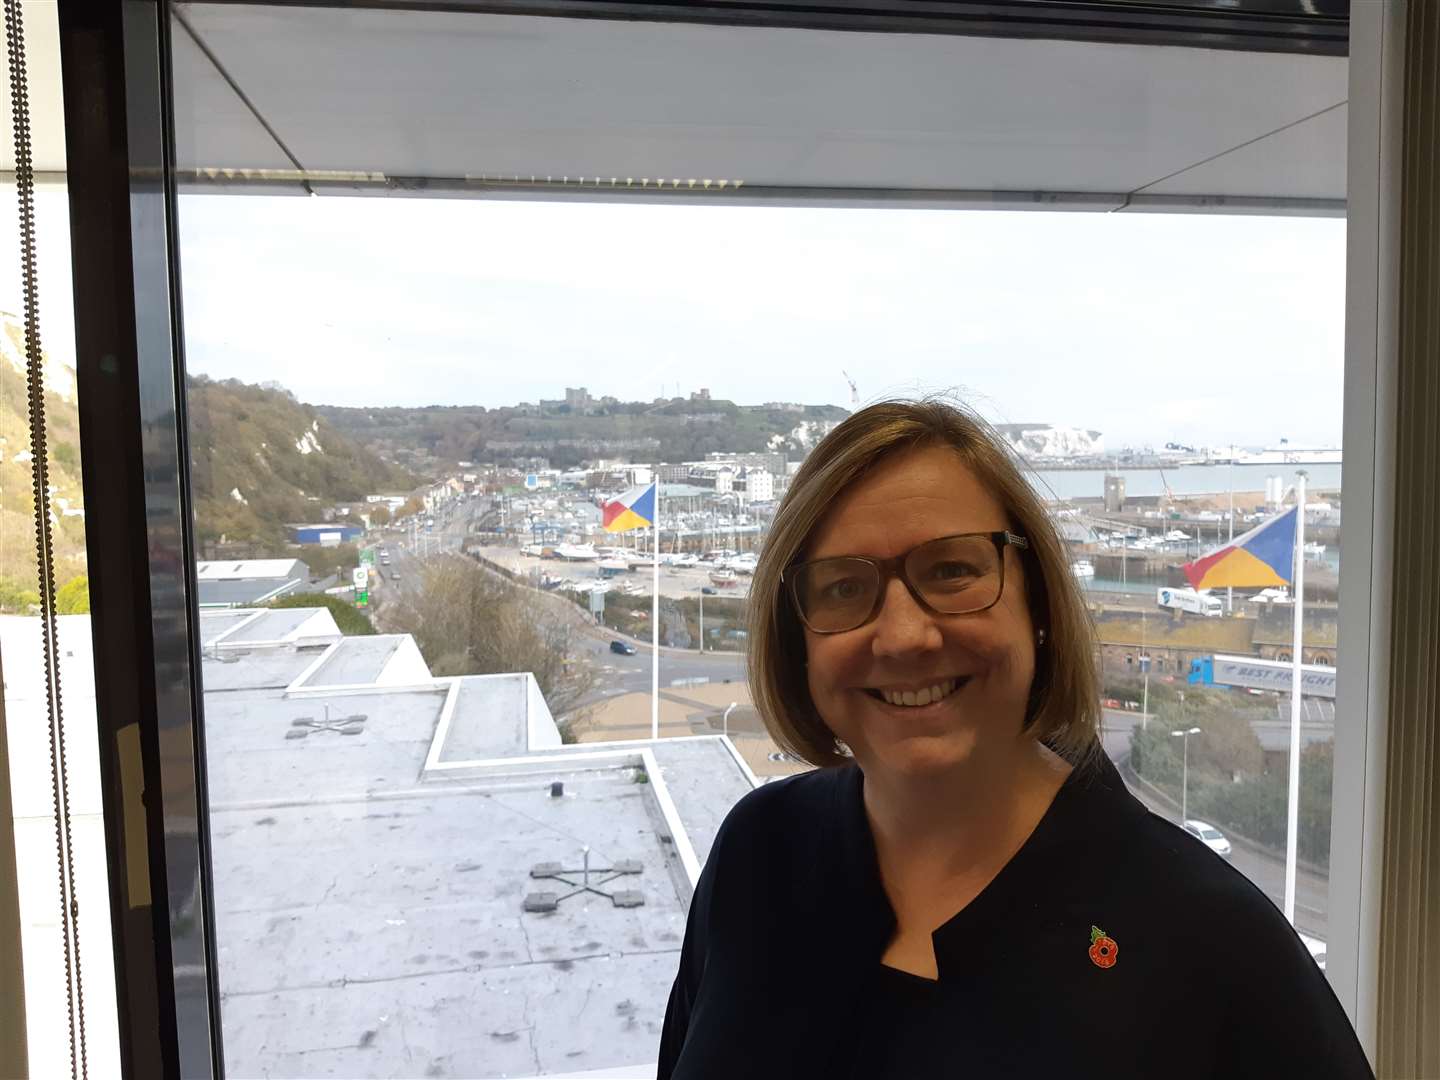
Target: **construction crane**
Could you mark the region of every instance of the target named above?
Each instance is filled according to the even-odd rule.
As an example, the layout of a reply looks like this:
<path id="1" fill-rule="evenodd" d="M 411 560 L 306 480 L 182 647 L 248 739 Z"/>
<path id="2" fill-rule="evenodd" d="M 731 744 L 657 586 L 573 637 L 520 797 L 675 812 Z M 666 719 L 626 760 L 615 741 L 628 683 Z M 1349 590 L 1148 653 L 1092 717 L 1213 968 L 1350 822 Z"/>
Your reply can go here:
<path id="1" fill-rule="evenodd" d="M 859 406 L 858 390 L 854 381 L 843 368 L 842 374 L 849 386 L 851 394 L 851 399 L 852 411 L 857 410 Z"/>

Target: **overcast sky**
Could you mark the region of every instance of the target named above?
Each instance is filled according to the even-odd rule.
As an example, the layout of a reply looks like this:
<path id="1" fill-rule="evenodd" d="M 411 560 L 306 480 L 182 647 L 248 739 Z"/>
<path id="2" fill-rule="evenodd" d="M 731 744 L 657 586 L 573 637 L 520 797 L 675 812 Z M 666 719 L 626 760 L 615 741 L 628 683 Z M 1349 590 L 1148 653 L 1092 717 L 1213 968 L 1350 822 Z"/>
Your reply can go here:
<path id="1" fill-rule="evenodd" d="M 954 388 L 993 419 L 1099 429 L 1110 448 L 1175 441 L 1208 445 L 1339 444 L 1342 418 L 1344 221 L 1301 217 L 818 209 L 340 197 L 185 196 L 180 207 L 187 357 L 191 371 L 254 382 L 276 380 L 307 402 L 345 405 L 508 404 L 562 396 L 567 385 L 632 401 L 699 389 L 742 403 L 782 400 L 849 405 L 848 371 L 864 401 L 891 394 Z M 19 305 L 12 278 L 0 277 L 7 307 Z M 52 296 L 56 318 L 69 308 Z"/>

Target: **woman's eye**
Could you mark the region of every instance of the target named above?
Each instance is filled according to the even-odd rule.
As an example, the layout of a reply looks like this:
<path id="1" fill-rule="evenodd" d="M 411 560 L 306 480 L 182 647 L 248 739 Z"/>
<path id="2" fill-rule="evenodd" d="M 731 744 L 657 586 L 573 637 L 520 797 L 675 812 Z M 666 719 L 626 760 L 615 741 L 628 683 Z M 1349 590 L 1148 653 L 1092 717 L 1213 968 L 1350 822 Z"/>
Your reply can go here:
<path id="1" fill-rule="evenodd" d="M 855 579 L 849 578 L 830 583 L 823 591 L 823 595 L 828 599 L 841 600 L 848 600 L 853 599 L 861 593 L 860 583 Z"/>
<path id="2" fill-rule="evenodd" d="M 950 581 L 976 577 L 978 572 L 975 567 L 969 564 L 960 562 L 937 563 L 931 570 L 930 575 L 933 580 Z"/>

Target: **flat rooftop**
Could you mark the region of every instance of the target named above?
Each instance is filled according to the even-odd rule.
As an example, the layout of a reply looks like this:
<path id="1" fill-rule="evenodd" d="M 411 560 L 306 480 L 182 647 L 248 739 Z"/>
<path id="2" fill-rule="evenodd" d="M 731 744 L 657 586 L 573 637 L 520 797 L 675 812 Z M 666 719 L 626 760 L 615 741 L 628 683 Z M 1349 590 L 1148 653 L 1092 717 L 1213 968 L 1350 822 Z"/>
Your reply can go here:
<path id="1" fill-rule="evenodd" d="M 290 577 L 304 577 L 306 568 L 299 560 L 291 558 L 275 559 L 237 560 L 219 560 L 201 561 L 196 564 L 197 582 L 232 579 L 284 579 Z"/>
<path id="2" fill-rule="evenodd" d="M 202 671 L 203 689 L 206 694 L 250 690 L 285 690 L 320 656 L 324 646 L 307 648 L 259 649 L 240 655 L 231 650 L 218 650 L 214 656 L 207 656 Z M 207 698 L 207 718 L 212 707 Z"/>
<path id="3" fill-rule="evenodd" d="M 226 610 L 201 610 L 200 615 L 200 633 L 202 644 L 209 645 L 217 638 L 234 629 L 253 615 L 254 611 L 230 609 Z"/>
<path id="4" fill-rule="evenodd" d="M 489 759 L 522 754 L 528 751 L 525 727 L 516 725 L 513 718 L 526 716 L 528 681 L 521 675 L 468 678 L 460 680 L 454 712 L 439 748 L 438 760 L 446 763 Z"/>
<path id="5" fill-rule="evenodd" d="M 288 579 L 202 580 L 198 582 L 198 601 L 200 605 L 221 605 L 237 607 L 262 603 L 285 594 L 304 590 L 307 581 L 303 576 Z"/>
<path id="6" fill-rule="evenodd" d="M 579 772 L 553 770 L 566 794 L 552 799 L 549 779 L 495 777 L 487 782 L 372 797 L 212 811 L 212 837 L 227 856 L 215 879 L 227 1064 L 239 1075 L 314 1076 L 524 1076 L 652 1061 L 686 918 L 673 848 L 658 839 L 652 789 L 625 767 Z M 639 891 L 644 904 L 627 909 L 594 892 L 571 896 L 550 913 L 526 913 L 524 896 L 543 889 L 570 893 L 572 886 L 529 876 L 540 862 L 580 870 L 587 844 L 596 869 L 634 859 L 641 871 L 596 887 Z"/>
<path id="7" fill-rule="evenodd" d="M 223 644 L 228 647 L 240 644 L 283 641 L 313 617 L 318 609 L 293 608 L 289 609 L 261 610 L 258 618 L 233 630 L 224 637 Z"/>
<path id="8" fill-rule="evenodd" d="M 342 639 L 335 649 L 305 681 L 305 687 L 364 684 L 375 682 L 406 640 L 406 635 L 351 636 Z"/>
<path id="9" fill-rule="evenodd" d="M 524 1077 L 620 1069 L 620 1075 L 645 1075 L 656 1059 L 660 1026 L 678 958 L 693 878 L 726 812 L 754 781 L 717 736 L 531 750 L 528 674 L 435 680 L 432 688 L 354 688 L 359 667 L 334 668 L 348 688 L 330 695 L 307 679 L 307 695 L 286 697 L 286 686 L 321 653 L 292 645 L 226 650 L 204 661 L 204 686 L 221 1011 L 227 1070 L 237 1076 L 395 1076 Z M 354 646 L 374 671 L 384 638 L 347 638 L 333 658 Z M 552 911 L 526 910 L 526 896 L 546 891 L 562 898 Z M 587 847 L 595 892 L 581 891 Z M 558 877 L 531 876 L 545 863 L 558 865 Z"/>

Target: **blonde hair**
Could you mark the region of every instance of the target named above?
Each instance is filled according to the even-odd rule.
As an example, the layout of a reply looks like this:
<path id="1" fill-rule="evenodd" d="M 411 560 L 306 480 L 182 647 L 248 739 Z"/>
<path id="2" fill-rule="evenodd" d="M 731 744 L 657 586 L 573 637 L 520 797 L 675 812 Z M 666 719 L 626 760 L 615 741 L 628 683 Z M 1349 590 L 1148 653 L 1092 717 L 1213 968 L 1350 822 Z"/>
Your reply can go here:
<path id="1" fill-rule="evenodd" d="M 1008 518 L 1008 528 L 1028 539 L 1029 548 L 1019 551 L 1032 623 L 1047 635 L 1038 651 L 1024 727 L 1072 763 L 1080 764 L 1096 751 L 1100 709 L 1093 626 L 1062 541 L 1007 443 L 974 412 L 936 396 L 919 400 L 893 400 L 876 403 L 848 417 L 819 443 L 801 466 L 778 509 L 754 573 L 748 608 L 748 676 L 754 702 L 772 738 L 785 752 L 821 767 L 848 760 L 816 709 L 808 688 L 804 631 L 781 581 L 786 569 L 801 558 L 821 520 L 837 498 L 881 460 L 915 447 L 948 446 L 998 501 Z"/>

